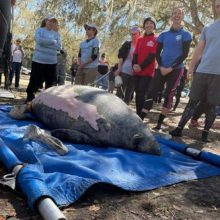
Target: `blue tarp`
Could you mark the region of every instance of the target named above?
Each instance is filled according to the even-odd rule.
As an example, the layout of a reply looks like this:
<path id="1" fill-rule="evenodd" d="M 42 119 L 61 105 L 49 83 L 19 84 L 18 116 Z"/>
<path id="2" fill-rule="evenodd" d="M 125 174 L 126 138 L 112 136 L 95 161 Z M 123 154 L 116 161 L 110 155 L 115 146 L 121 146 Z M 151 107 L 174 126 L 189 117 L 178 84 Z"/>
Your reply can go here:
<path id="1" fill-rule="evenodd" d="M 112 147 L 105 148 L 101 148 L 85 145 L 80 145 L 65 143 L 69 150 L 67 155 L 61 156 L 47 146 L 39 142 L 33 141 L 23 142 L 23 136 L 26 129 L 29 124 L 35 124 L 43 128 L 44 126 L 38 122 L 30 121 L 18 121 L 11 118 L 8 114 L 11 107 L 2 105 L 0 108 L 0 137 L 3 141 L 0 145 L 4 145 L 12 151 L 20 161 L 28 164 L 19 174 L 18 182 L 22 188 L 25 194 L 27 194 L 30 206 L 33 207 L 34 203 L 40 195 L 47 195 L 53 198 L 58 205 L 65 206 L 76 201 L 89 187 L 96 183 L 106 183 L 111 184 L 126 190 L 137 191 L 142 191 L 154 189 L 159 187 L 166 186 L 180 182 L 194 179 L 205 178 L 213 176 L 220 175 L 220 168 L 209 163 L 198 161 L 175 150 L 175 146 L 179 147 L 180 145 L 174 142 L 165 140 L 158 138 L 161 144 L 162 156 L 155 156 Z M 4 165 L 9 169 L 13 165 Z M 220 156 L 214 155 L 219 161 Z M 207 157 L 212 157 L 209 153 Z M 5 161 L 5 157 L 1 160 Z"/>

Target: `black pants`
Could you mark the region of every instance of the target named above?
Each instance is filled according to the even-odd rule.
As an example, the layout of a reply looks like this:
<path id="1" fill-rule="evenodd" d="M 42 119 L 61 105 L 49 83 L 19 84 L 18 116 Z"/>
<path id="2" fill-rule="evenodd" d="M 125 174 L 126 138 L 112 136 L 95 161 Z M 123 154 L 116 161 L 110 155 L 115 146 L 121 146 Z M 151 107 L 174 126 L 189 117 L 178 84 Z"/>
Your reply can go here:
<path id="1" fill-rule="evenodd" d="M 175 94 L 176 89 L 183 74 L 183 69 L 176 69 L 174 70 L 170 73 L 165 76 L 162 76 L 159 69 L 155 70 L 158 71 L 155 75 L 155 76 L 150 86 L 149 92 L 147 96 L 147 99 L 151 99 L 154 100 L 158 94 L 158 91 L 160 91 L 162 87 L 163 89 L 166 82 L 166 86 L 164 94 L 164 100 L 163 107 L 170 109 L 172 105 L 173 99 L 173 97 Z M 148 110 L 151 110 L 149 109 L 153 107 L 151 106 L 149 106 Z M 151 102 L 152 104 L 153 106 L 153 102 Z"/>
<path id="2" fill-rule="evenodd" d="M 203 114 L 207 114 L 208 110 L 208 104 L 206 100 L 206 98 L 204 98 L 200 101 L 199 102 L 199 103 L 196 108 L 193 114 L 192 119 L 194 120 L 198 120 L 202 115 Z"/>
<path id="3" fill-rule="evenodd" d="M 45 89 L 46 89 L 54 85 L 54 80 L 56 76 L 56 64 L 43 64 L 32 61 L 31 75 L 30 80 L 28 86 L 26 90 L 27 94 L 27 101 L 31 101 L 35 96 L 35 94 L 37 91 L 42 85 L 45 81 Z"/>
<path id="4" fill-rule="evenodd" d="M 174 105 L 174 109 L 176 109 L 180 101 L 181 95 L 182 92 L 185 86 L 185 81 L 186 81 L 184 77 L 182 77 L 180 81 L 180 83 L 176 89 L 176 95 L 175 96 L 176 100 Z"/>
<path id="5" fill-rule="evenodd" d="M 0 37 L 0 57 L 1 55 L 6 41 L 7 35 L 10 29 L 11 9 L 11 1 L 9 0 L 2 1 L 2 0 L 0 2 Z"/>
<path id="6" fill-rule="evenodd" d="M 133 92 L 134 92 L 135 85 L 134 81 L 134 77 L 133 75 L 129 75 L 125 73 L 121 73 L 122 81 L 123 83 L 121 87 L 117 88 L 117 92 L 116 95 L 122 99 L 126 104 L 129 104 L 131 100 Z"/>
<path id="7" fill-rule="evenodd" d="M 136 111 L 137 115 L 141 116 L 142 112 L 142 110 L 146 96 L 148 90 L 152 77 L 142 76 L 134 76 L 135 89 L 136 99 Z"/>

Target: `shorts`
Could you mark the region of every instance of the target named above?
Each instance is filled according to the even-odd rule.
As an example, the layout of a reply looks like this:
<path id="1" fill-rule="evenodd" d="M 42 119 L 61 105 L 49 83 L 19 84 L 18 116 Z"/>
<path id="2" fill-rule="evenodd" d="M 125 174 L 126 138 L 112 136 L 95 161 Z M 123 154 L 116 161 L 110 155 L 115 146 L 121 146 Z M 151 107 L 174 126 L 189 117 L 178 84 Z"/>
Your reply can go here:
<path id="1" fill-rule="evenodd" d="M 196 72 L 192 83 L 191 90 L 189 96 L 193 101 L 199 101 L 203 99 L 207 99 L 207 103 L 217 106 L 219 104 L 220 100 L 220 86 L 219 88 L 220 82 L 220 75 L 214 74 L 200 73 Z"/>

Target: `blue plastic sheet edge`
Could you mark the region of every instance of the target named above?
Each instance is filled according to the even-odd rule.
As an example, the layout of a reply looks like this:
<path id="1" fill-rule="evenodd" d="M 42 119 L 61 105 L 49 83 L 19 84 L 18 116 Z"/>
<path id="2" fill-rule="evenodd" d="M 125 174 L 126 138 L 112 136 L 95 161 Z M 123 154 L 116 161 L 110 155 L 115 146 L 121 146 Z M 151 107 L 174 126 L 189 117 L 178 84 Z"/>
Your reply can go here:
<path id="1" fill-rule="evenodd" d="M 48 178 L 48 174 L 44 173 L 44 168 L 39 163 L 26 165 L 19 174 L 18 179 L 18 183 L 22 188 L 23 192 L 28 196 L 29 205 L 33 208 L 35 206 L 35 202 L 42 196 L 48 196 L 54 199 L 57 204 L 61 206 L 65 206 L 70 204 L 74 202 L 91 186 L 97 183 L 112 183 L 103 179 L 103 181 L 101 180 L 90 178 L 84 178 L 77 176 L 72 176 L 70 182 L 66 181 L 64 184 L 73 184 L 73 189 L 72 188 L 72 193 L 65 198 L 60 192 L 58 187 L 52 187 L 48 188 L 47 182 L 44 181 Z M 4 141 L 0 140 L 0 158 L 1 162 L 2 162 L 10 172 L 14 166 L 14 165 L 23 163 L 23 161 L 20 161 L 17 157 L 5 143 Z M 131 187 L 121 187 L 126 190 L 141 191 L 149 190 L 157 188 L 163 186 L 170 185 L 175 183 L 189 180 L 197 178 L 192 172 L 191 176 L 189 175 L 190 171 L 186 176 L 176 177 L 175 181 L 169 184 L 163 183 L 163 181 L 156 185 L 153 183 L 148 185 L 147 189 L 141 185 L 145 183 L 140 182 L 139 188 L 135 189 Z M 199 159 L 216 166 L 220 167 L 220 156 L 212 153 L 203 151 L 200 155 Z M 184 153 L 187 145 L 177 143 L 173 141 L 167 140 L 157 136 L 157 140 L 164 146 L 162 147 L 167 146 L 179 152 Z M 212 174 L 199 173 L 199 178 L 204 178 L 216 175 L 220 175 L 220 170 L 216 169 Z M 11 106 L 0 106 L 0 110 L 6 113 L 10 110 Z M 58 179 L 63 177 L 59 173 L 55 173 L 51 175 L 56 175 Z M 74 183 L 79 183 L 79 185 L 74 185 Z"/>

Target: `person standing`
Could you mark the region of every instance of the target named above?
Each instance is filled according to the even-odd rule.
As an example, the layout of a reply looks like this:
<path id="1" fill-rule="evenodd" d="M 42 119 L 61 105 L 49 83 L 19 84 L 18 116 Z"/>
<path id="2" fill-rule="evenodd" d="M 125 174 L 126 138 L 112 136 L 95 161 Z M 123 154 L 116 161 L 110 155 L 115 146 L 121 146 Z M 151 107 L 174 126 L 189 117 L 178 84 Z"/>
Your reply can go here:
<path id="1" fill-rule="evenodd" d="M 45 20 L 46 26 L 38 28 L 35 33 L 35 49 L 32 60 L 31 75 L 28 86 L 26 90 L 27 96 L 26 102 L 30 102 L 34 98 L 37 91 L 42 85 L 45 81 L 45 87 L 46 89 L 54 85 L 54 81 L 56 77 L 57 52 L 61 46 L 60 40 L 60 36 L 58 32 L 53 30 L 54 24 L 58 21 L 52 16 L 48 16 Z"/>
<path id="2" fill-rule="evenodd" d="M 142 111 L 143 105 L 145 100 L 145 96 L 152 78 L 154 76 L 156 51 L 157 45 L 157 37 L 154 32 L 156 28 L 156 21 L 153 17 L 149 17 L 144 20 L 143 25 L 144 31 L 145 29 L 144 35 L 139 38 L 134 52 L 133 59 L 134 78 L 136 98 L 136 111 L 140 118 L 143 118 Z"/>
<path id="3" fill-rule="evenodd" d="M 78 67 L 77 59 L 73 57 L 72 60 L 71 69 L 70 67 L 71 79 L 71 83 L 73 86 L 74 81 L 75 83 L 75 78 Z"/>
<path id="4" fill-rule="evenodd" d="M 129 105 L 132 95 L 134 91 L 134 86 L 135 86 L 133 74 L 133 68 L 132 63 L 134 51 L 137 44 L 138 39 L 140 36 L 140 31 L 139 27 L 135 26 L 130 29 L 130 32 L 132 41 L 127 41 L 123 44 L 119 50 L 118 55 L 119 60 L 118 61 L 118 68 L 116 72 L 115 70 L 115 76 L 121 75 L 122 79 L 122 86 L 120 86 L 117 90 L 117 94 L 125 103 Z"/>
<path id="5" fill-rule="evenodd" d="M 219 64 L 220 56 L 220 0 L 215 0 L 215 9 L 218 16 L 218 19 L 211 24 L 204 27 L 200 37 L 200 40 L 194 52 L 191 62 L 189 66 L 188 74 L 191 75 L 193 74 L 195 67 L 199 60 L 201 60 L 196 70 L 195 76 L 194 76 L 189 96 L 190 98 L 188 103 L 185 108 L 177 127 L 169 133 L 173 136 L 182 136 L 182 132 L 184 127 L 195 111 L 199 102 L 205 98 L 207 103 L 207 109 L 205 122 L 204 129 L 202 132 L 201 140 L 207 143 L 209 131 L 216 117 L 216 107 L 219 103 L 220 97 L 220 62 Z"/>
<path id="6" fill-rule="evenodd" d="M 96 78 L 98 65 L 99 57 L 99 49 L 100 45 L 99 41 L 96 36 L 97 36 L 98 30 L 97 32 L 97 27 L 93 24 L 85 24 L 84 27 L 86 31 L 86 33 L 87 39 L 84 41 L 80 43 L 80 48 L 78 56 L 78 69 L 76 74 L 75 83 L 75 84 L 86 85 L 92 84 L 95 80 Z"/>
<path id="7" fill-rule="evenodd" d="M 187 70 L 184 66 L 184 71 L 183 76 L 182 76 L 178 86 L 177 87 L 176 89 L 175 100 L 176 98 L 172 111 L 175 111 L 180 102 L 181 94 L 185 86 L 187 78 Z"/>
<path id="8" fill-rule="evenodd" d="M 187 58 L 189 51 L 192 38 L 190 33 L 184 29 L 183 25 L 184 13 L 183 9 L 178 7 L 173 9 L 171 17 L 172 24 L 170 29 L 161 33 L 158 37 L 158 44 L 156 54 L 156 59 L 158 64 L 158 68 L 159 74 L 156 74 L 154 78 L 150 87 L 148 95 L 143 107 L 142 112 L 146 114 L 153 106 L 153 101 L 159 90 L 164 87 L 165 82 L 166 86 L 164 94 L 164 101 L 162 109 L 156 126 L 154 129 L 159 130 L 165 118 L 169 112 L 172 106 L 174 94 L 184 71 L 184 66 L 183 61 Z"/>
<path id="9" fill-rule="evenodd" d="M 98 64 L 98 72 L 96 78 L 97 84 L 96 82 L 96 87 L 100 87 L 105 90 L 107 90 L 108 86 L 108 78 L 106 74 L 108 73 L 109 69 L 109 63 L 106 58 L 106 54 L 102 52 L 101 57 Z"/>
<path id="10" fill-rule="evenodd" d="M 9 80 L 10 80 L 10 84 L 11 86 L 13 79 L 15 73 L 15 89 L 19 89 L 20 73 L 22 65 L 22 61 L 24 56 L 24 52 L 22 47 L 21 44 L 21 40 L 17 38 L 15 44 L 12 45 L 11 56 L 12 54 L 12 69 L 10 73 Z"/>
<path id="11" fill-rule="evenodd" d="M 63 48 L 61 48 L 61 49 L 57 51 L 57 59 L 56 72 L 56 76 L 54 84 L 57 85 L 63 85 L 65 84 L 66 72 L 65 74 L 66 69 L 66 65 L 67 59 L 66 61 L 67 54 L 65 49 Z M 57 19 L 53 24 L 53 30 L 56 31 L 59 35 L 59 25 Z"/>
<path id="12" fill-rule="evenodd" d="M 10 31 L 11 13 L 11 7 L 16 4 L 16 0 L 1 0 L 0 3 L 0 36 L 0 59 L 2 55 L 2 54 L 7 38 L 8 34 Z"/>
<path id="13" fill-rule="evenodd" d="M 11 51 L 11 47 L 12 33 L 10 33 L 11 14 L 12 8 L 15 5 L 16 1 L 17 0 L 1 0 L 0 3 L 0 68 L 2 67 L 4 68 L 0 70 L 2 71 L 3 70 L 5 77 L 5 81 L 4 86 L 7 90 L 9 87 L 9 71 L 10 67 Z"/>
<path id="14" fill-rule="evenodd" d="M 66 72 L 65 74 L 66 69 L 66 65 L 67 59 L 66 60 L 67 55 L 66 50 L 63 48 L 57 51 L 57 58 L 56 75 L 56 84 L 59 85 L 63 85 L 65 84 Z"/>

